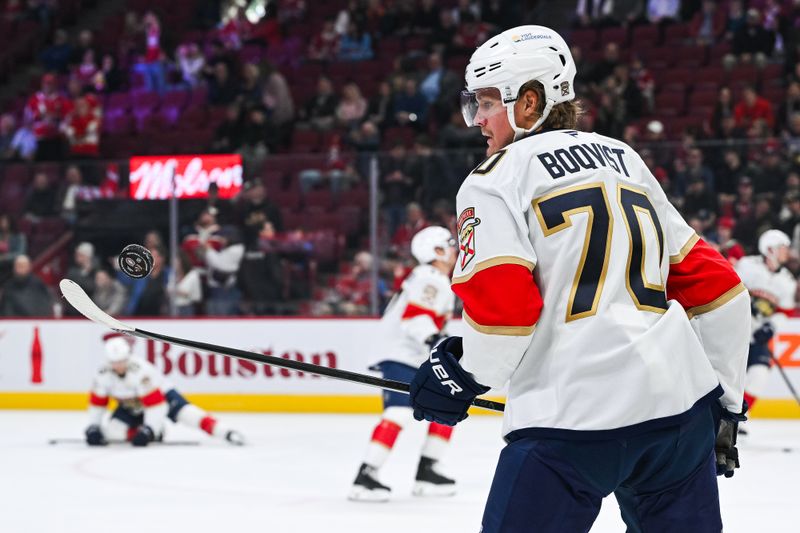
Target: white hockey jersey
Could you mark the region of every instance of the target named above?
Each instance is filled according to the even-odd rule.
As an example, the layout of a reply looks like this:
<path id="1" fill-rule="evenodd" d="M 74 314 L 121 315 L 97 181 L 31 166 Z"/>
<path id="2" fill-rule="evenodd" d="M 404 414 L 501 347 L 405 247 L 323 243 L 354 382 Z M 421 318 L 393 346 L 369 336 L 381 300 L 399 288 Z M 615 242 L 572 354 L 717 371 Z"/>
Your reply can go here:
<path id="1" fill-rule="evenodd" d="M 164 394 L 172 387 L 165 379 L 158 369 L 149 362 L 138 357 L 131 357 L 128 361 L 128 368 L 124 376 L 120 376 L 113 371 L 108 363 L 103 365 L 94 377 L 90 394 L 90 404 L 89 408 L 90 424 L 100 424 L 109 403 L 109 399 L 113 398 L 118 404 L 128 409 L 134 414 L 144 413 L 144 424 L 150 426 L 158 435 L 163 429 L 167 408 Z"/>
<path id="2" fill-rule="evenodd" d="M 591 432 L 618 435 L 674 423 L 718 396 L 730 411 L 741 411 L 750 315 L 748 295 L 729 263 L 695 235 L 670 202 L 640 157 L 627 144 L 592 133 L 560 129 L 529 136 L 490 156 L 469 175 L 457 195 L 460 255 L 452 281 L 453 290 L 464 302 L 465 333 L 462 366 L 481 383 L 498 389 L 510 380 L 503 434 L 554 434 L 579 437 Z"/>
<path id="3" fill-rule="evenodd" d="M 770 319 L 775 312 L 784 313 L 795 308 L 797 282 L 793 275 L 784 267 L 775 272 L 769 269 L 763 257 L 759 255 L 742 257 L 736 264 L 735 268 L 745 286 L 749 291 L 754 302 L 754 307 L 753 328 L 759 327 L 766 319 Z M 763 305 L 758 300 L 765 300 L 767 305 Z"/>
<path id="4" fill-rule="evenodd" d="M 429 349 L 425 342 L 430 336 L 441 332 L 452 315 L 455 301 L 455 297 L 450 287 L 450 278 L 431 265 L 418 265 L 403 282 L 401 290 L 390 302 L 381 320 L 382 333 L 387 340 L 385 351 L 374 360 L 374 364 L 386 361 L 400 362 L 417 368 L 427 357 Z"/>

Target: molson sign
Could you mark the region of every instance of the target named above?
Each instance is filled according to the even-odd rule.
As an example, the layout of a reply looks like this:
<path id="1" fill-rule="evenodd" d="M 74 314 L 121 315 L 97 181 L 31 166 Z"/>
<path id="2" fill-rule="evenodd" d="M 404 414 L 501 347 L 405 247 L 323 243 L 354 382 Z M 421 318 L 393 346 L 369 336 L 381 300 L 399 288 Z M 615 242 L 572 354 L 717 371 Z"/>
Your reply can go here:
<path id="1" fill-rule="evenodd" d="M 140 156 L 130 158 L 129 190 L 131 198 L 139 200 L 151 199 L 153 200 L 171 198 L 174 178 L 175 195 L 178 199 L 207 198 L 209 183 L 217 183 L 220 198 L 232 198 L 240 192 L 243 183 L 241 155 L 235 154 L 213 154 L 211 155 Z"/>

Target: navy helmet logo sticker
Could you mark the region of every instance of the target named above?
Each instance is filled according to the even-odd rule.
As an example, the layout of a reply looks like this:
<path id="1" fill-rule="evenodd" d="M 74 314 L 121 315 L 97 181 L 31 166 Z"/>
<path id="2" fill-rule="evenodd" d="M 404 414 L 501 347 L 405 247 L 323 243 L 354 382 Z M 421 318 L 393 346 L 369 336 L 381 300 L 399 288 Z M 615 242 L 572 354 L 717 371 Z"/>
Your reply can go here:
<path id="1" fill-rule="evenodd" d="M 463 210 L 459 216 L 457 226 L 459 239 L 460 259 L 460 266 L 462 270 L 470 263 L 475 256 L 476 250 L 475 227 L 480 224 L 481 220 L 475 216 L 475 207 L 470 207 Z"/>

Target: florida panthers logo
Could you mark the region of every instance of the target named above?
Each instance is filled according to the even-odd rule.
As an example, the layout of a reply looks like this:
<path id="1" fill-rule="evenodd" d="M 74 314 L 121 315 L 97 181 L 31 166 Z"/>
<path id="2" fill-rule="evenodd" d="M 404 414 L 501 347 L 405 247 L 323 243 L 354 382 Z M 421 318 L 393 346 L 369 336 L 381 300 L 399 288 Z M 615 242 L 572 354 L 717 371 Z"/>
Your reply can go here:
<path id="1" fill-rule="evenodd" d="M 460 259 L 460 264 L 462 271 L 468 265 L 475 256 L 476 250 L 475 227 L 480 224 L 481 220 L 475 217 L 475 207 L 468 207 L 459 216 L 457 226 L 459 239 Z"/>

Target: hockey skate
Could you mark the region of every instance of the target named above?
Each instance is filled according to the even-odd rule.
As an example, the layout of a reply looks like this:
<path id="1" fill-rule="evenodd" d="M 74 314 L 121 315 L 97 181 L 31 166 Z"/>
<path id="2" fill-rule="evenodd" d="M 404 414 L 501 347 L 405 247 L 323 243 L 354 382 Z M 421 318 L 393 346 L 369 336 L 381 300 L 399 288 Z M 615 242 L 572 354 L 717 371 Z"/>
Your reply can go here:
<path id="1" fill-rule="evenodd" d="M 241 446 L 245 444 L 245 440 L 242 434 L 234 430 L 229 430 L 225 435 L 225 440 L 233 445 Z"/>
<path id="2" fill-rule="evenodd" d="M 361 466 L 348 497 L 351 501 L 382 502 L 388 501 L 392 490 L 389 487 L 382 484 L 375 478 L 376 469 L 364 463 Z"/>
<path id="3" fill-rule="evenodd" d="M 448 478 L 435 470 L 436 461 L 425 457 L 421 457 L 418 468 L 415 482 L 413 490 L 413 495 L 423 497 L 450 496 L 454 495 L 456 491 L 456 487 L 455 480 Z"/>

